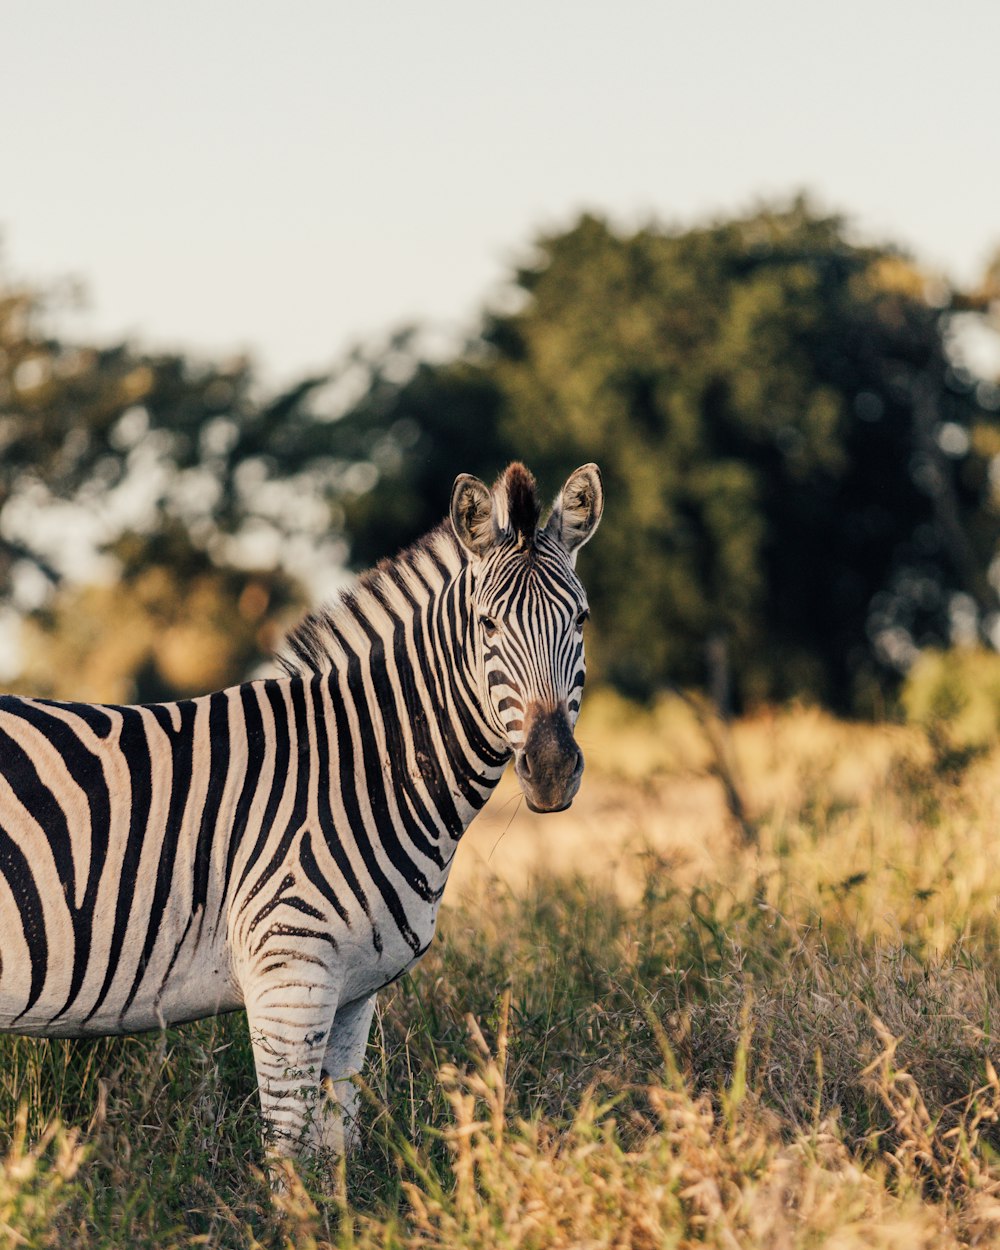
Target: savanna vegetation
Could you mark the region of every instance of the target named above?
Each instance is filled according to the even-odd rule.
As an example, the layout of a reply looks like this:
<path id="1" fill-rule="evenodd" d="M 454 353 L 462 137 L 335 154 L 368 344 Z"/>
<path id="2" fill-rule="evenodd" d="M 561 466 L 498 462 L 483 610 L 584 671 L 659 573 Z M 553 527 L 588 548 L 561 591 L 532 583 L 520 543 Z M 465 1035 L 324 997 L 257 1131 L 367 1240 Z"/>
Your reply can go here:
<path id="1" fill-rule="evenodd" d="M 292 1174 L 274 1206 L 262 1174 L 253 1070 L 244 1020 L 236 1016 L 149 1036 L 87 1043 L 0 1038 L 0 1114 L 6 1151 L 0 1174 L 0 1244 L 44 1246 L 580 1247 L 743 1246 L 939 1247 L 990 1244 L 1000 1235 L 1000 1097 L 994 1036 L 1000 1003 L 997 748 L 944 745 L 945 729 L 857 727 L 805 710 L 758 716 L 733 727 L 731 753 L 742 777 L 753 840 L 728 818 L 714 754 L 687 706 L 671 700 L 623 726 L 621 704 L 598 698 L 581 728 L 591 770 L 574 810 L 559 817 L 532 817 L 502 792 L 467 836 L 434 947 L 418 968 L 384 996 L 369 1050 L 360 1148 L 337 1177 Z"/>

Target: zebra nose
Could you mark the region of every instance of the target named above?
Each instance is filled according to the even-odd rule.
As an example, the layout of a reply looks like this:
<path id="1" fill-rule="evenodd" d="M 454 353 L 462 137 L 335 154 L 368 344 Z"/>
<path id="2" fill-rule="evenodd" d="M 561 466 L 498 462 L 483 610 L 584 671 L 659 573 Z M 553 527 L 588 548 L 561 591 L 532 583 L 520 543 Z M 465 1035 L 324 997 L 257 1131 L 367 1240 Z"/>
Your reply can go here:
<path id="1" fill-rule="evenodd" d="M 572 730 L 563 711 L 537 712 L 531 719 L 528 735 L 515 761 L 515 770 L 532 811 L 557 811 L 569 806 L 578 788 L 584 765 L 583 756 L 573 737 Z"/>
<path id="2" fill-rule="evenodd" d="M 514 768 L 521 781 L 531 781 L 535 776 L 537 765 L 536 755 L 526 745 L 517 758 Z M 584 754 L 574 742 L 570 756 L 566 761 L 572 765 L 570 776 L 579 776 L 584 770 Z"/>
<path id="3" fill-rule="evenodd" d="M 526 745 L 518 757 L 515 766 L 516 771 L 519 777 L 526 781 L 532 780 L 536 770 L 538 753 Z M 583 771 L 584 763 L 583 755 L 575 741 L 572 745 L 572 751 L 568 754 L 566 762 L 572 765 L 570 774 L 572 778 L 578 777 Z"/>

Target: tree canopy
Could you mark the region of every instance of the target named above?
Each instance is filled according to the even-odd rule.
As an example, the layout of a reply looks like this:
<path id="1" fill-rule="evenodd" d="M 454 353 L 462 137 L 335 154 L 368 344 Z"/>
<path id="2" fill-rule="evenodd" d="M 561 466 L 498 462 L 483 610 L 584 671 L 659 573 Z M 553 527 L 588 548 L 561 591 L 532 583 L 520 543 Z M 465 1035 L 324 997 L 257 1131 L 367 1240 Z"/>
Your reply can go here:
<path id="1" fill-rule="evenodd" d="M 347 512 L 356 556 L 368 561 L 372 533 L 384 550 L 410 539 L 440 508 L 436 484 L 458 469 L 490 471 L 512 455 L 525 459 L 552 489 L 578 461 L 598 460 L 606 477 L 609 504 L 600 537 L 582 557 L 594 607 L 594 650 L 601 674 L 628 693 L 647 696 L 668 683 L 700 684 L 706 680 L 706 645 L 725 642 L 743 702 L 806 695 L 842 708 L 867 707 L 922 646 L 948 641 L 958 611 L 983 632 L 996 631 L 996 593 L 987 576 L 998 538 L 997 454 L 1000 450 L 997 392 L 956 367 L 948 350 L 956 316 L 986 305 L 935 285 L 894 249 L 854 244 L 845 223 L 798 202 L 786 209 L 679 233 L 652 227 L 625 235 L 594 216 L 536 242 L 534 258 L 515 274 L 517 312 L 485 317 L 482 333 L 459 358 L 441 365 L 419 363 L 409 380 L 389 387 L 380 378 L 338 426 L 383 449 L 377 484 Z"/>
<path id="2" fill-rule="evenodd" d="M 330 545 L 329 508 L 336 477 L 307 403 L 318 382 L 311 378 L 270 401 L 259 400 L 247 361 L 202 365 L 178 355 L 152 355 L 123 344 L 102 349 L 66 343 L 49 333 L 44 295 L 9 283 L 0 286 L 0 585 L 4 604 L 28 615 L 24 680 L 37 693 L 115 698 L 159 698 L 194 693 L 203 678 L 232 681 L 262 659 L 270 631 L 256 625 L 301 595 L 280 558 L 298 541 Z M 193 614 L 201 623 L 198 642 L 169 660 L 166 628 Z M 91 577 L 111 583 L 84 591 L 80 585 Z M 219 618 L 215 638 L 206 627 L 212 615 Z M 227 610 L 243 603 L 244 616 Z"/>
<path id="3" fill-rule="evenodd" d="M 187 689 L 160 636 L 211 617 L 208 636 L 242 638 L 217 664 L 191 665 L 187 684 L 236 678 L 259 657 L 269 610 L 295 598 L 290 553 L 313 549 L 361 568 L 403 546 L 443 516 L 451 482 L 460 471 L 489 477 L 513 457 L 525 460 L 552 493 L 576 464 L 596 459 L 605 475 L 609 503 L 600 535 L 580 558 L 593 606 L 591 652 L 599 675 L 630 695 L 647 696 L 668 685 L 701 686 L 724 654 L 742 704 L 803 695 L 844 710 L 871 710 L 921 648 L 961 637 L 1000 638 L 996 585 L 1000 506 L 1000 389 L 962 367 L 954 350 L 965 320 L 986 317 L 996 294 L 992 269 L 978 293 L 960 293 L 927 276 L 894 247 L 858 244 L 845 221 L 797 203 L 690 230 L 618 230 L 593 215 L 535 241 L 529 260 L 512 275 L 506 311 L 486 313 L 473 340 L 445 361 L 427 358 L 417 337 L 400 334 L 381 351 L 347 360 L 338 378 L 308 378 L 277 397 L 262 398 L 246 361 L 212 365 L 120 347 L 102 350 L 69 346 L 46 334 L 34 293 L 0 288 L 0 579 L 32 609 L 32 577 L 59 583 L 72 547 L 58 527 L 35 523 L 58 505 L 87 518 L 94 541 L 115 563 L 118 590 L 87 599 L 37 596 L 30 668 L 91 611 L 106 624 L 138 600 L 167 624 L 136 652 L 131 686 L 142 693 Z M 336 401 L 346 374 L 355 382 L 352 402 Z M 189 594 L 201 607 L 165 606 Z"/>

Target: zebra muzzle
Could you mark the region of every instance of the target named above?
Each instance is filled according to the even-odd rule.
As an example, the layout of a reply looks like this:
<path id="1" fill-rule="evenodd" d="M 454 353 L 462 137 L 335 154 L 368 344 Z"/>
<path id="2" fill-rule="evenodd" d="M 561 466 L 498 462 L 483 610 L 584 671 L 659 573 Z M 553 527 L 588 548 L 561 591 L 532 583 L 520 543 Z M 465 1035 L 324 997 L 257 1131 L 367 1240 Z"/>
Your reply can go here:
<path id="1" fill-rule="evenodd" d="M 584 766 L 583 756 L 574 738 L 572 730 L 564 709 L 531 711 L 530 707 L 526 718 L 528 730 L 523 748 L 516 755 L 515 770 L 530 810 L 542 813 L 558 812 L 569 807 L 579 788 Z"/>

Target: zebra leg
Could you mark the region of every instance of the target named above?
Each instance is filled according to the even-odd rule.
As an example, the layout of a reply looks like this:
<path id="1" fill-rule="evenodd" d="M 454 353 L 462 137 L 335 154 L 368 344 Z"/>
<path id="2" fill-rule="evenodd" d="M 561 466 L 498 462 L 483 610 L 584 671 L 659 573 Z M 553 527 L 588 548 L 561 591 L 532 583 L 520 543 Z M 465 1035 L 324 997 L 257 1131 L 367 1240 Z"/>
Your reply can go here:
<path id="1" fill-rule="evenodd" d="M 328 1134 L 323 1146 L 338 1154 L 347 1153 L 357 1137 L 357 1109 L 358 1091 L 352 1079 L 362 1069 L 376 998 L 372 995 L 338 1007 L 329 1036 L 322 1066 L 322 1086 L 332 1105 L 331 1112 L 323 1122 Z"/>
<path id="2" fill-rule="evenodd" d="M 326 1124 L 332 1117 L 321 1089 L 321 1069 L 334 1016 L 339 988 L 332 978 L 320 980 L 317 965 L 307 966 L 308 972 L 299 978 L 262 986 L 245 1000 L 264 1123 L 266 1155 L 280 1157 L 316 1153 L 324 1149 L 331 1131 Z"/>

